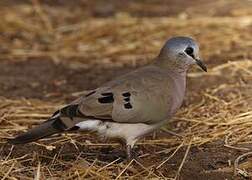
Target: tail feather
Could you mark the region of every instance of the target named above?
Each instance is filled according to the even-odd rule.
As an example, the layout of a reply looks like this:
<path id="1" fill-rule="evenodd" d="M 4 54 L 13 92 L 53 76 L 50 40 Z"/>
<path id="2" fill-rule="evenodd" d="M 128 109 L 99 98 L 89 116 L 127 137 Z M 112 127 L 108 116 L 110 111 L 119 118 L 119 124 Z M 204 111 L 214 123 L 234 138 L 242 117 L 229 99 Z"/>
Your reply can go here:
<path id="1" fill-rule="evenodd" d="M 69 105 L 57 111 L 53 114 L 51 118 L 34 128 L 12 139 L 8 139 L 7 141 L 12 144 L 23 144 L 35 141 L 49 136 L 58 133 L 71 130 L 76 130 L 79 128 L 74 126 L 78 123 L 84 119 L 78 117 L 78 105 L 73 104 L 75 105 Z"/>
<path id="2" fill-rule="evenodd" d="M 40 125 L 18 136 L 12 139 L 8 139 L 7 141 L 11 144 L 23 144 L 35 141 L 52 135 L 63 131 L 59 129 L 55 129 L 52 125 L 52 122 L 50 121 L 46 121 L 48 122 L 43 123 Z"/>

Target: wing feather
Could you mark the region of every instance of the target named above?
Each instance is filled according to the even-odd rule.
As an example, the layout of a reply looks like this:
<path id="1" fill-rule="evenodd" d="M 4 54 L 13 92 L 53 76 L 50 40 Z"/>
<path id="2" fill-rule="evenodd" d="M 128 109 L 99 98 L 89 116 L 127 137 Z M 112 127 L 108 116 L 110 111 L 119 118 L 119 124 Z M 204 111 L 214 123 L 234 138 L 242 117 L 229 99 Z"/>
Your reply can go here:
<path id="1" fill-rule="evenodd" d="M 87 116 L 91 116 L 97 118 L 104 118 L 111 119 L 112 121 L 128 123 L 134 123 L 138 122 L 153 123 L 162 119 L 169 114 L 169 109 L 171 101 L 170 93 L 168 93 L 171 88 L 171 81 L 169 76 L 165 73 L 159 69 L 151 68 L 147 69 L 142 68 L 142 71 L 138 71 L 131 73 L 124 76 L 119 79 L 112 81 L 97 89 L 95 89 L 91 95 L 83 97 L 79 104 L 79 110 L 83 115 Z"/>

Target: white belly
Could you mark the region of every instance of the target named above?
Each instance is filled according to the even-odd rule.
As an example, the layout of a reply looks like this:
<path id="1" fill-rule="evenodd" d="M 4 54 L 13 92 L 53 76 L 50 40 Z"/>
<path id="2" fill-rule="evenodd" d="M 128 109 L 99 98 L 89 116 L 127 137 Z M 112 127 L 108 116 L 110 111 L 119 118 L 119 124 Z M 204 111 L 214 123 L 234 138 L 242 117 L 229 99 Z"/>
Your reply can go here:
<path id="1" fill-rule="evenodd" d="M 79 129 L 86 132 L 87 130 L 97 132 L 98 134 L 107 138 L 117 138 L 124 139 L 128 145 L 133 143 L 146 134 L 151 132 L 158 128 L 161 125 L 150 125 L 142 123 L 131 124 L 125 123 L 108 122 L 104 122 L 100 120 L 86 120 L 75 125 L 81 128 Z"/>

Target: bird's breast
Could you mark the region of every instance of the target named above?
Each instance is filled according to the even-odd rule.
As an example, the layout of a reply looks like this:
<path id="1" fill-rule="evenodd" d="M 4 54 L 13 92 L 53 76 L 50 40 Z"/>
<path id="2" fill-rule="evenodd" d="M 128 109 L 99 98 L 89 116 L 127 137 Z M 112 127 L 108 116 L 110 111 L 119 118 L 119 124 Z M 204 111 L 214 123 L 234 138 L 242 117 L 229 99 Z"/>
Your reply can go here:
<path id="1" fill-rule="evenodd" d="M 171 107 L 170 112 L 172 115 L 175 114 L 178 109 L 182 104 L 184 98 L 186 85 L 186 77 L 182 76 L 180 77 L 173 77 L 174 81 L 172 96 L 172 103 Z"/>

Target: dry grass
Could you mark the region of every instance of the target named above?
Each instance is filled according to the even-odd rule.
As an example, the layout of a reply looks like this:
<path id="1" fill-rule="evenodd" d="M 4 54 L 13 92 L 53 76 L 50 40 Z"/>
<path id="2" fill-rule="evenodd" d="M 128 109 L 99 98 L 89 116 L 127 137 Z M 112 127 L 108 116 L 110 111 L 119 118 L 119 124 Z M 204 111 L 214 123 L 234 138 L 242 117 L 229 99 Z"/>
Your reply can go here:
<path id="1" fill-rule="evenodd" d="M 6 99 L 3 94 L 0 100 L 0 135 L 1 139 L 0 176 L 4 179 L 46 179 L 50 177 L 62 177 L 66 179 L 113 179 L 165 178 L 178 179 L 191 147 L 200 147 L 215 142 L 222 141 L 222 146 L 251 155 L 252 147 L 252 55 L 251 51 L 252 45 L 252 16 L 248 14 L 237 15 L 236 17 L 200 17 L 188 18 L 183 14 L 177 17 L 156 17 L 150 18 L 142 17 L 133 17 L 126 13 L 119 13 L 115 17 L 103 18 L 94 18 L 90 17 L 82 20 L 78 16 L 75 23 L 71 23 L 72 12 L 62 7 L 54 8 L 47 6 L 41 6 L 38 1 L 34 0 L 31 5 L 24 4 L 12 7 L 13 11 L 1 6 L 2 21 L 0 25 L 0 32 L 4 34 L 0 39 L 1 60 L 18 61 L 39 58 L 50 59 L 57 63 L 63 62 L 75 68 L 89 67 L 90 64 L 104 64 L 104 66 L 122 67 L 126 65 L 137 66 L 145 63 L 156 54 L 167 36 L 180 35 L 188 35 L 196 37 L 202 47 L 202 54 L 210 68 L 208 74 L 193 70 L 189 75 L 189 90 L 185 104 L 171 122 L 173 132 L 178 136 L 161 136 L 157 138 L 148 138 L 138 143 L 142 147 L 147 147 L 155 152 L 143 151 L 139 159 L 126 162 L 119 157 L 112 160 L 103 160 L 97 156 L 104 147 L 112 146 L 116 149 L 120 146 L 116 143 L 101 143 L 88 134 L 71 134 L 54 137 L 34 143 L 24 149 L 25 153 L 17 147 L 11 147 L 5 144 L 4 138 L 11 137 L 15 134 L 43 121 L 54 111 L 63 104 L 62 100 L 49 102 L 42 99 Z M 177 152 L 186 146 L 180 166 L 166 176 L 162 168 Z M 235 164 L 235 173 L 248 177 L 252 177 L 252 164 L 248 161 L 244 161 L 239 169 L 240 156 L 235 162 L 231 162 L 231 165 Z M 232 165 L 220 170 L 226 172 L 233 172 Z M 157 161 L 149 161 L 150 158 L 157 158 Z M 170 129 L 168 124 L 162 131 Z M 165 153 L 165 157 L 160 155 Z"/>

